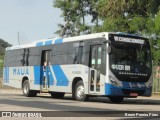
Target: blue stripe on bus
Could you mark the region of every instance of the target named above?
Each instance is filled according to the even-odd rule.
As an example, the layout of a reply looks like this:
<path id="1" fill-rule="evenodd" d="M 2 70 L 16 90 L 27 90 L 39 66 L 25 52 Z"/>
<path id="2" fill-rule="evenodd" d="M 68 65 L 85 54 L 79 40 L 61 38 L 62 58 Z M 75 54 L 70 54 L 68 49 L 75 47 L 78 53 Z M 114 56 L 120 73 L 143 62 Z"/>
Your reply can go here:
<path id="1" fill-rule="evenodd" d="M 43 72 L 45 75 L 47 82 L 49 79 L 49 85 L 53 85 L 53 79 L 52 74 L 50 70 L 50 67 L 46 66 L 46 71 Z M 48 82 L 45 84 L 48 85 Z"/>
<path id="2" fill-rule="evenodd" d="M 56 39 L 54 43 L 54 44 L 58 44 L 63 42 L 63 39 L 61 38 L 57 39 Z"/>
<path id="3" fill-rule="evenodd" d="M 110 95 L 114 96 L 115 95 L 116 96 L 117 95 L 121 96 L 119 95 L 126 95 L 124 94 L 123 94 L 122 89 L 135 90 L 146 90 L 146 86 L 144 87 L 140 87 L 137 85 L 137 88 L 135 85 L 135 87 L 131 87 L 129 84 L 129 83 L 130 82 L 122 82 L 123 87 L 122 85 L 122 87 L 118 87 L 108 83 L 105 84 L 105 93 L 106 95 Z M 135 84 L 136 86 L 136 84 L 143 85 L 145 85 L 145 83 L 135 82 L 134 83 L 130 83 L 131 84 Z"/>
<path id="4" fill-rule="evenodd" d="M 5 66 L 5 84 L 7 81 L 7 70 Z"/>
<path id="5" fill-rule="evenodd" d="M 138 89 L 142 89 L 146 88 L 145 82 L 124 82 L 123 80 L 122 84 L 124 88 L 133 88 L 136 89 L 134 88 Z"/>
<path id="6" fill-rule="evenodd" d="M 43 42 L 38 42 L 37 41 L 36 46 L 43 46 Z"/>
<path id="7" fill-rule="evenodd" d="M 41 72 L 42 74 L 41 67 L 39 66 L 34 66 L 34 84 L 42 85 L 41 80 Z"/>
<path id="8" fill-rule="evenodd" d="M 4 70 L 4 81 L 5 83 L 9 83 L 9 67 L 5 67 Z"/>
<path id="9" fill-rule="evenodd" d="M 126 82 L 122 81 L 122 83 L 123 87 L 128 88 L 130 88 L 130 86 L 129 82 Z"/>
<path id="10" fill-rule="evenodd" d="M 66 76 L 60 66 L 61 65 L 53 65 L 52 67 L 56 78 L 57 82 L 56 86 L 68 86 L 68 82 L 69 82 Z"/>
<path id="11" fill-rule="evenodd" d="M 7 66 L 6 68 L 6 84 L 7 82 Z"/>
<path id="12" fill-rule="evenodd" d="M 44 74 L 48 74 L 48 72 L 50 72 L 49 76 L 49 83 L 51 85 L 53 85 L 53 81 L 54 81 L 52 73 L 51 73 L 49 68 L 47 66 L 47 69 L 46 67 L 47 71 L 43 71 L 42 66 L 34 66 L 34 84 L 38 85 L 42 85 L 42 84 L 44 77 L 44 76 L 48 77 L 48 76 L 44 75 Z M 47 84 L 48 86 L 48 81 Z M 44 72 L 45 72 L 46 73 L 44 73 Z M 48 78 L 47 78 L 47 79 L 48 79 Z"/>
<path id="13" fill-rule="evenodd" d="M 53 85 L 53 81 L 54 81 L 52 73 L 49 66 L 48 68 L 47 66 L 48 70 L 49 74 L 50 72 L 49 77 L 49 85 Z"/>
<path id="14" fill-rule="evenodd" d="M 7 83 L 9 83 L 9 67 L 7 67 Z"/>
<path id="15" fill-rule="evenodd" d="M 52 40 L 48 40 L 47 42 L 46 40 L 44 45 L 51 45 L 52 44 Z"/>
<path id="16" fill-rule="evenodd" d="M 8 67 L 5 67 L 5 83 L 8 83 Z"/>
<path id="17" fill-rule="evenodd" d="M 123 95 L 121 88 L 119 88 L 116 86 L 114 86 L 110 84 L 106 83 L 105 86 L 105 94 L 108 95 L 114 95 L 112 96 L 117 95 Z"/>
<path id="18" fill-rule="evenodd" d="M 6 68 L 4 68 L 4 82 L 6 82 Z"/>

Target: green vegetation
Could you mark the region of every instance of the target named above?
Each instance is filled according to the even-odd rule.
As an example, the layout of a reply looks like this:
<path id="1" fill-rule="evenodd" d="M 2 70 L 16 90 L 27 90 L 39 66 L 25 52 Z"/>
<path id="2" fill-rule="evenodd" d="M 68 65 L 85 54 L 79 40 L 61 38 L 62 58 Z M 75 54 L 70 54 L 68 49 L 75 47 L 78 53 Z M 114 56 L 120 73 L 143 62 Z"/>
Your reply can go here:
<path id="1" fill-rule="evenodd" d="M 11 46 L 11 43 L 10 45 L 7 41 L 6 43 L 3 39 L 0 39 L 0 68 L 4 67 L 3 66 L 3 63 L 5 51 L 5 48 Z M 1 75 L 1 70 L 0 73 Z"/>
<path id="2" fill-rule="evenodd" d="M 65 24 L 60 24 L 58 25 L 60 29 L 55 33 L 57 33 L 62 35 L 63 36 L 73 36 L 78 35 L 85 34 L 93 32 L 93 27 L 97 27 L 99 26 L 98 11 L 97 13 L 98 9 L 97 6 L 98 0 L 64 0 L 54 0 L 54 7 L 60 8 L 62 12 L 62 17 L 64 18 Z M 89 21 L 87 19 L 89 18 L 86 16 L 90 16 L 90 20 L 93 24 L 93 26 L 86 23 Z"/>
<path id="3" fill-rule="evenodd" d="M 61 15 L 64 19 L 65 23 L 64 25 L 60 23 L 59 26 L 59 30 L 55 33 L 63 35 L 64 36 L 72 36 L 91 33 L 98 32 L 111 31 L 118 32 L 118 31 L 122 32 L 126 32 L 132 34 L 140 34 L 140 35 L 148 37 L 150 41 L 152 51 L 153 59 L 153 64 L 156 65 L 160 65 L 160 10 L 160 1 L 158 0 L 103 0 L 88 0 L 90 1 L 84 0 L 54 0 L 54 7 L 61 9 L 62 13 L 62 15 Z M 87 24 L 88 20 L 90 22 Z"/>

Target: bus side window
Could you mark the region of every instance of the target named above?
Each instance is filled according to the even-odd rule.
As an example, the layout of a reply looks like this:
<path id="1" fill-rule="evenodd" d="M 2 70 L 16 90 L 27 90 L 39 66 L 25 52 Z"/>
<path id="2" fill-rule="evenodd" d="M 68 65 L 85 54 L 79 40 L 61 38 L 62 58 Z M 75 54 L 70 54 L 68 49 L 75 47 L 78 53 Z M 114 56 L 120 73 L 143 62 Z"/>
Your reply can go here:
<path id="1" fill-rule="evenodd" d="M 82 64 L 83 49 L 83 43 L 81 42 L 74 42 L 76 43 L 71 43 L 69 47 L 68 62 L 68 64 Z"/>
<path id="2" fill-rule="evenodd" d="M 55 44 L 52 49 L 52 55 L 51 64 L 67 64 L 68 62 L 68 51 L 69 47 L 68 49 L 68 43 L 63 43 L 61 44 Z"/>

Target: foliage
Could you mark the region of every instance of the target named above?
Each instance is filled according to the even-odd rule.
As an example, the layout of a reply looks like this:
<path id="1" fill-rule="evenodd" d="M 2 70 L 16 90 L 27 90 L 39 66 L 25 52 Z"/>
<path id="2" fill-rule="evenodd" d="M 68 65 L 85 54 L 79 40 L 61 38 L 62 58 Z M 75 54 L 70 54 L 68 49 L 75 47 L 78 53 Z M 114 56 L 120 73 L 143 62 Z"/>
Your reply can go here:
<path id="1" fill-rule="evenodd" d="M 5 48 L 11 46 L 11 43 L 10 45 L 7 41 L 6 43 L 3 39 L 0 39 L 0 68 L 3 67 L 3 61 L 5 52 Z"/>
<path id="2" fill-rule="evenodd" d="M 92 16 L 91 20 L 90 22 L 94 23 L 96 20 L 96 28 L 98 25 L 98 15 L 96 5 L 98 1 L 98 0 L 87 1 L 85 0 L 54 0 L 54 7 L 59 8 L 61 9 L 62 13 L 62 15 L 61 15 L 64 19 L 65 23 L 64 25 L 60 23 L 59 25 L 58 25 L 60 29 L 57 31 L 56 32 L 56 33 L 61 35 L 62 36 L 74 36 L 84 34 L 91 33 L 92 29 L 90 25 L 87 24 L 87 16 Z"/>
<path id="3" fill-rule="evenodd" d="M 62 33 L 62 36 L 72 36 L 90 33 L 97 32 L 109 31 L 116 32 L 125 32 L 133 34 L 139 34 L 141 35 L 149 38 L 151 46 L 154 64 L 155 65 L 160 65 L 160 1 L 158 0 L 87 0 L 89 1 L 83 0 L 54 0 L 54 7 L 60 8 L 63 12 L 62 17 L 63 17 L 66 24 L 64 25 L 60 24 L 61 27 L 57 33 Z M 88 15 L 92 17 L 90 21 L 90 23 L 94 23 L 93 25 L 87 24 L 86 20 L 88 19 Z"/>
<path id="4" fill-rule="evenodd" d="M 112 0 L 100 0 L 99 9 L 99 17 L 103 22 L 102 27 L 101 25 L 100 31 L 112 31 L 116 32 L 118 31 L 125 32 L 133 34 L 140 34 L 140 35 L 148 37 L 150 41 L 152 52 L 154 65 L 160 65 L 160 40 L 159 36 L 160 32 L 160 15 L 159 11 L 160 1 L 158 0 L 144 0 L 146 1 L 138 0 Z"/>

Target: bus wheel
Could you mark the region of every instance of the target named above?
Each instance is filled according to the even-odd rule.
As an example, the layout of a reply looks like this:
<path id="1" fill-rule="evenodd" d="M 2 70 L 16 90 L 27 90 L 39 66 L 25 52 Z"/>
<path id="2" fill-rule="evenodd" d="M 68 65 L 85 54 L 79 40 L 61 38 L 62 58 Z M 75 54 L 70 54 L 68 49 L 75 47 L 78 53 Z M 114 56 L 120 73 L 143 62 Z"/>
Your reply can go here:
<path id="1" fill-rule="evenodd" d="M 120 96 L 113 96 L 109 97 L 109 98 L 112 103 L 121 103 L 123 101 L 124 97 Z"/>
<path id="2" fill-rule="evenodd" d="M 52 92 L 50 93 L 52 98 L 59 98 L 59 99 L 64 97 L 65 93 L 57 92 Z"/>
<path id="3" fill-rule="evenodd" d="M 85 94 L 84 93 L 84 85 L 82 80 L 80 81 L 78 81 L 76 85 L 75 91 L 75 95 L 74 95 L 76 100 L 80 101 L 84 101 L 88 100 L 89 96 Z"/>
<path id="4" fill-rule="evenodd" d="M 24 95 L 27 97 L 35 97 L 37 95 L 37 91 L 31 90 L 30 89 L 29 81 L 27 80 L 26 79 L 23 83 L 22 90 L 23 92 L 23 96 Z"/>

